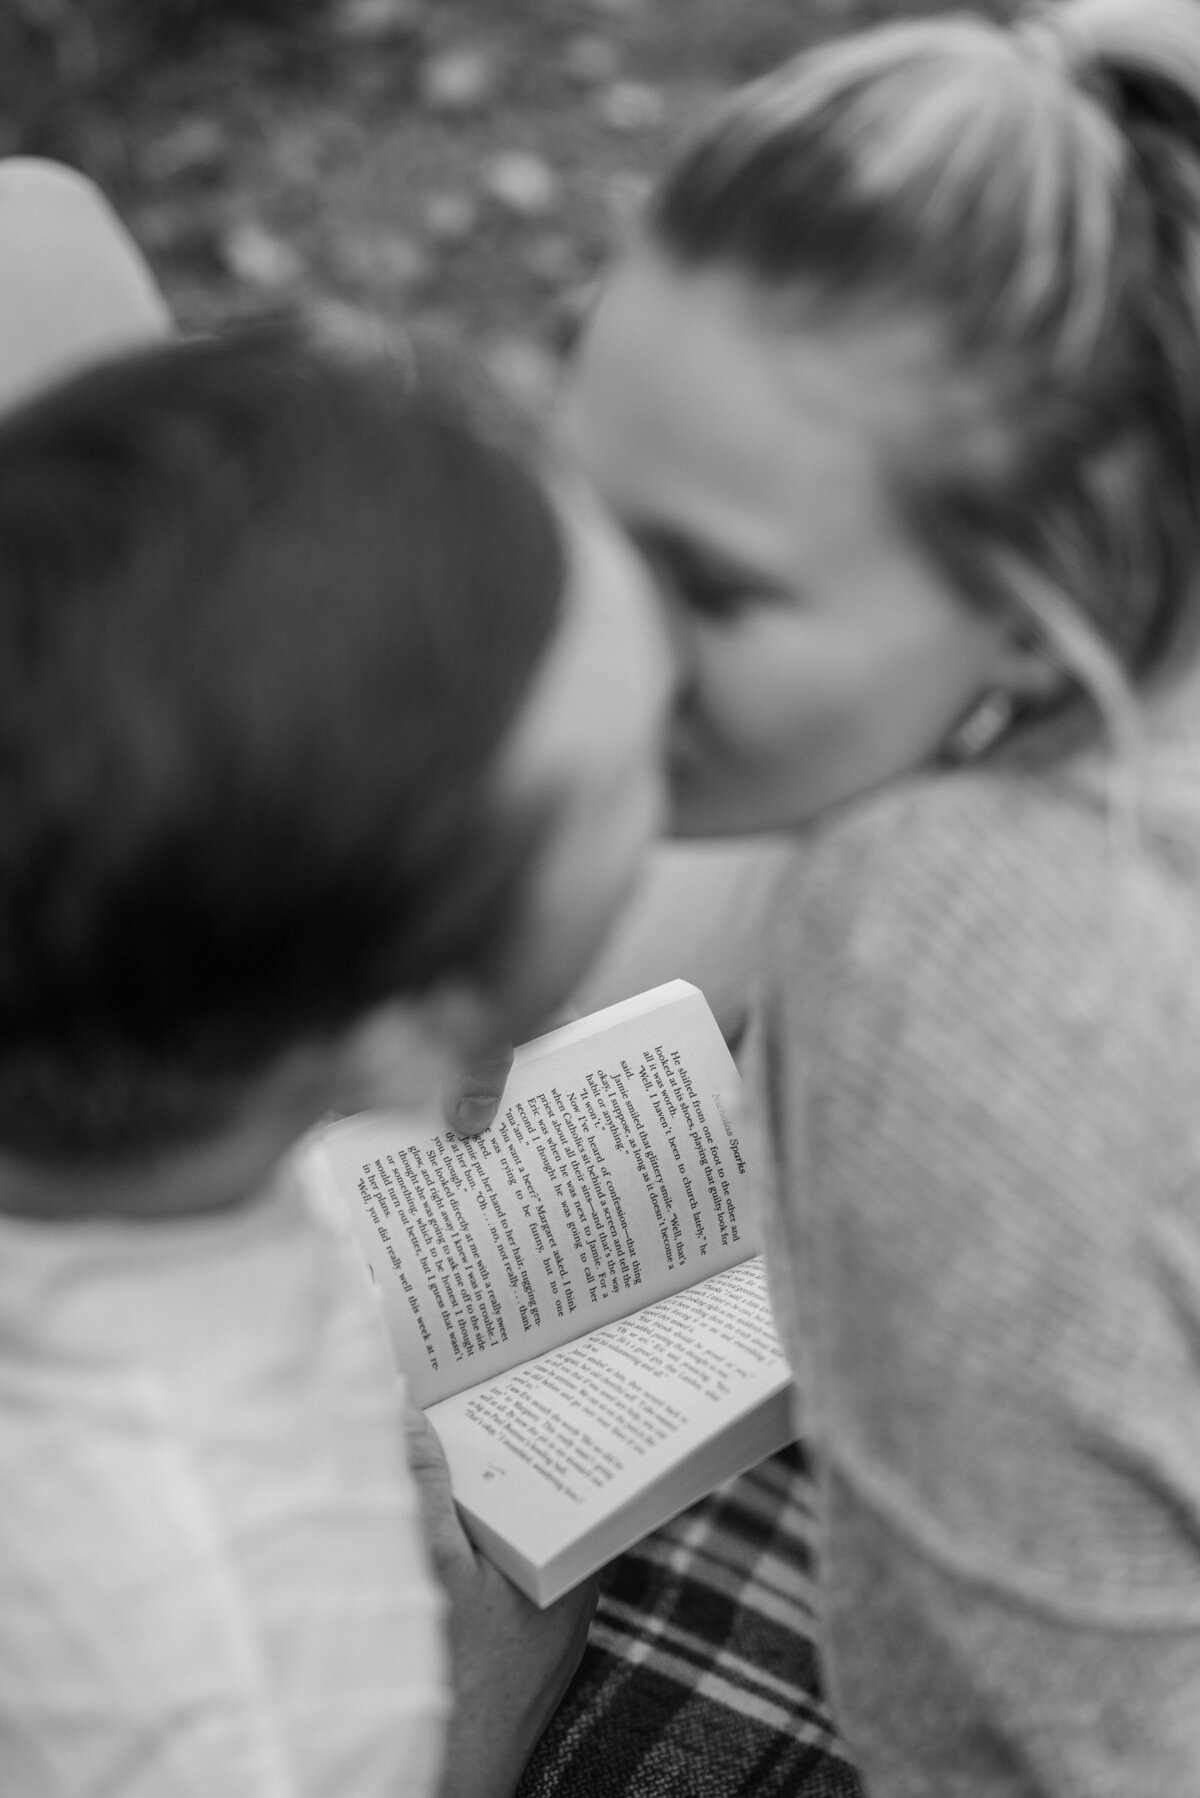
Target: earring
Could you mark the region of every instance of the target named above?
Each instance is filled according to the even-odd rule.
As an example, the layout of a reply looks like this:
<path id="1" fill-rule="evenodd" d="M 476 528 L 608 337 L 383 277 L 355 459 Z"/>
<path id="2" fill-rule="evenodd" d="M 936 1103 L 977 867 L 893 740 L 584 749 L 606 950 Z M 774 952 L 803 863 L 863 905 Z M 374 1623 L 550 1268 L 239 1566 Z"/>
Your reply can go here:
<path id="1" fill-rule="evenodd" d="M 944 761 L 956 765 L 976 761 L 989 751 L 1010 729 L 1016 713 L 1016 700 L 1006 688 L 994 688 L 984 693 L 952 728 L 945 739 L 942 754 Z"/>

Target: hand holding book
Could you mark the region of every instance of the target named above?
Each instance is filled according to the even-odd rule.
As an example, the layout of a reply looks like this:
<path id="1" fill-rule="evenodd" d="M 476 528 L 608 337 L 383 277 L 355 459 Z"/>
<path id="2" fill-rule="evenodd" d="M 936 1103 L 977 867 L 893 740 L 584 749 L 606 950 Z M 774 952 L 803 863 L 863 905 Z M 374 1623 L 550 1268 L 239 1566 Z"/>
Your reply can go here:
<path id="1" fill-rule="evenodd" d="M 379 1113 L 332 1125 L 313 1151 L 313 1166 L 343 1203 L 383 1307 L 409 1393 L 429 1413 L 447 1452 L 457 1503 L 475 1540 L 543 1605 L 658 1523 L 791 1437 L 790 1380 L 774 1334 L 749 1218 L 748 1174 L 738 1124 L 740 1086 L 735 1066 L 700 992 L 676 981 L 543 1036 L 520 1049 L 493 1129 L 469 1140 Z"/>
<path id="2" fill-rule="evenodd" d="M 419 1411 L 409 1411 L 409 1457 L 422 1503 L 425 1536 L 436 1575 L 449 1604 L 448 1632 L 456 1726 L 448 1733 L 440 1789 L 445 1798 L 509 1798 L 534 1747 L 570 1684 L 585 1648 L 597 1592 L 593 1581 L 576 1587 L 547 1609 L 539 1610 L 473 1547 L 454 1509 L 449 1470 L 436 1435 Z"/>

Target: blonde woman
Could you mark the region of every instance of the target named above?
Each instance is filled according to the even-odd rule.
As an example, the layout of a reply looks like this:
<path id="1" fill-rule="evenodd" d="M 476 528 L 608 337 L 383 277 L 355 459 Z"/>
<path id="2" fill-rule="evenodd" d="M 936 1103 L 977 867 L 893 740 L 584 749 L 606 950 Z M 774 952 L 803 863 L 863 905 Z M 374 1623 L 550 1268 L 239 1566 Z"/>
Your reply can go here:
<path id="1" fill-rule="evenodd" d="M 1200 1791 L 1200 707 L 1195 673 L 1200 492 L 1200 12 L 1192 0 L 1066 0 L 1009 30 L 964 16 L 890 25 L 814 51 L 732 98 L 670 171 L 598 306 L 575 376 L 567 423 L 579 455 L 660 574 L 688 671 L 671 754 L 678 830 L 688 835 L 800 829 L 776 913 L 754 1054 L 777 1173 L 768 1223 L 773 1291 L 820 1470 L 823 1541 L 822 1641 L 835 1713 L 873 1798 L 1171 1798 Z"/>

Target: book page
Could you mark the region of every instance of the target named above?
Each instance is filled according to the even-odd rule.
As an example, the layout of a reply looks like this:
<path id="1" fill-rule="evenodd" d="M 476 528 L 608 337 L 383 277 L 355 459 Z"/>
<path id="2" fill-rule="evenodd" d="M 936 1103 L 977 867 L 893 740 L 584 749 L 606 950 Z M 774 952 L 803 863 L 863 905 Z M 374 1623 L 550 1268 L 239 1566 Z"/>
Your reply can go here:
<path id="1" fill-rule="evenodd" d="M 434 1407 L 429 1414 L 446 1451 L 457 1502 L 493 1536 L 532 1564 L 549 1564 L 608 1516 L 621 1514 L 678 1463 L 709 1454 L 698 1489 L 724 1476 L 722 1433 L 772 1395 L 791 1390 L 789 1372 L 773 1326 L 761 1257 L 755 1257 Z M 663 1517 L 673 1509 L 668 1485 Z"/>
<path id="2" fill-rule="evenodd" d="M 349 1206 L 353 1228 L 376 1283 L 414 1403 L 425 1406 L 750 1255 L 748 1174 L 737 1128 L 741 1082 L 702 994 L 681 981 L 543 1036 L 519 1051 L 495 1124 L 480 1137 L 463 1139 L 446 1129 L 420 1135 L 395 1114 L 370 1114 L 330 1126 L 318 1144 L 331 1182 Z"/>

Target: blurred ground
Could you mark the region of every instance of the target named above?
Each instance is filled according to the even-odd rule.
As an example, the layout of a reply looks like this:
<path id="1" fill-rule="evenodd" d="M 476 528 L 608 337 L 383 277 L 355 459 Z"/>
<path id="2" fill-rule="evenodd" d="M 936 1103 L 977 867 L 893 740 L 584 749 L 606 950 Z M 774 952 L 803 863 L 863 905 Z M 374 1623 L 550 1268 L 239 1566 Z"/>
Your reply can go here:
<path id="1" fill-rule="evenodd" d="M 707 98 L 817 37 L 891 14 L 948 10 L 944 0 L 508 0 L 0 0 L 0 149 L 55 153 L 88 169 L 109 191 L 150 257 L 185 328 L 291 306 L 319 313 L 326 325 L 353 337 L 389 332 L 402 320 L 465 337 L 509 384 L 537 404 L 578 322 L 597 270 L 669 147 Z M 974 0 L 976 11 L 1011 12 L 1011 0 Z"/>

